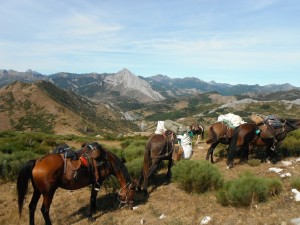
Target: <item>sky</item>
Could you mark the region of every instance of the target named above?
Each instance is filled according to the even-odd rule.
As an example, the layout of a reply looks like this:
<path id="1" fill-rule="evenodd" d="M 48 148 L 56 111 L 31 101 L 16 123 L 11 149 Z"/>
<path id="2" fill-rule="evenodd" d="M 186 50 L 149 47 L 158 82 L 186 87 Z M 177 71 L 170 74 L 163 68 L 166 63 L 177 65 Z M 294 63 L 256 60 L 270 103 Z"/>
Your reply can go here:
<path id="1" fill-rule="evenodd" d="M 115 73 L 126 68 L 136 75 L 147 77 L 159 74 L 166 75 L 173 78 L 196 77 L 206 82 L 213 81 L 220 83 L 237 84 L 257 84 L 261 85 L 289 83 L 300 88 L 300 0 L 135 0 L 0 0 L 0 69 L 13 70 L 23 72 L 29 69 L 47 75 L 59 72 L 84 73 Z"/>

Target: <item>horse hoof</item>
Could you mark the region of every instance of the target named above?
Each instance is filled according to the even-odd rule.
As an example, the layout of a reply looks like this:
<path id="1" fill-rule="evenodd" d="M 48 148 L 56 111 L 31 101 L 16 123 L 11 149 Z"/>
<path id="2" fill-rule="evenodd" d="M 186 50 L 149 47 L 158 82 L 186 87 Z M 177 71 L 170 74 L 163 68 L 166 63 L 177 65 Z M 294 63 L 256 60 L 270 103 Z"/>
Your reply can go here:
<path id="1" fill-rule="evenodd" d="M 95 222 L 97 220 L 93 217 L 91 216 L 88 216 L 88 221 L 91 222 Z"/>

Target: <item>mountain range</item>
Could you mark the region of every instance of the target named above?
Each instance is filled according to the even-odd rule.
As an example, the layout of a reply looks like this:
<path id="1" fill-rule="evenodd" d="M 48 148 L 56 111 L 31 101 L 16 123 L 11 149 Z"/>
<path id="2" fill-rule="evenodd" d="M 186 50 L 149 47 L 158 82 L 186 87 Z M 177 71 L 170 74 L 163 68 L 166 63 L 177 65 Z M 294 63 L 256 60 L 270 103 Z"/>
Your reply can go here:
<path id="1" fill-rule="evenodd" d="M 45 75 L 29 70 L 25 72 L 19 72 L 11 70 L 0 70 L 0 131 L 9 130 L 29 130 L 60 134 L 85 134 L 89 133 L 102 135 L 115 133 L 120 134 L 142 131 L 154 131 L 157 121 L 171 119 L 185 124 L 200 123 L 205 126 L 214 122 L 220 114 L 234 113 L 246 119 L 253 113 L 268 114 L 272 113 L 281 117 L 300 118 L 300 89 L 289 84 L 260 86 L 256 85 L 234 85 L 211 82 L 205 82 L 197 78 L 170 78 L 164 75 L 158 75 L 151 77 L 136 76 L 126 69 L 124 69 L 116 73 L 89 73 L 85 74 L 63 73 L 58 73 L 50 75 Z"/>
<path id="2" fill-rule="evenodd" d="M 12 70 L 0 70 L 0 88 L 16 80 L 24 82 L 34 82 L 40 80 L 46 80 L 65 90 L 69 90 L 86 97 L 96 102 L 139 102 L 143 103 L 160 101 L 171 98 L 180 98 L 186 96 L 193 96 L 201 93 L 210 92 L 216 92 L 224 96 L 238 95 L 261 94 L 283 91 L 287 91 L 300 88 L 287 84 L 279 84 L 281 85 L 272 84 L 263 86 L 257 85 L 248 85 L 244 84 L 232 85 L 224 83 L 206 82 L 200 79 L 194 77 L 176 78 L 170 78 L 165 75 L 158 75 L 150 77 L 137 76 L 125 68 L 116 73 L 101 73 L 103 74 L 93 73 L 79 74 L 63 72 L 49 75 L 45 75 L 31 70 L 24 72 L 19 72 Z"/>

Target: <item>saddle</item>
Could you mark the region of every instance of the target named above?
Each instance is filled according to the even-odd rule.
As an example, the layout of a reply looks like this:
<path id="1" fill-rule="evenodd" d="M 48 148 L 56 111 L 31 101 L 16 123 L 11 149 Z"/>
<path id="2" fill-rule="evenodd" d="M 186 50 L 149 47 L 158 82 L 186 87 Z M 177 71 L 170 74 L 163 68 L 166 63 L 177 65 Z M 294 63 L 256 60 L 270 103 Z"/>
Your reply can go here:
<path id="1" fill-rule="evenodd" d="M 76 160 L 73 160 L 69 158 L 63 160 L 65 160 L 65 175 L 67 180 L 73 181 L 77 179 L 77 175 L 78 171 L 82 164 L 81 160 L 80 159 Z"/>
<path id="2" fill-rule="evenodd" d="M 62 157 L 64 161 L 64 173 L 67 180 L 73 181 L 77 179 L 77 177 L 78 171 L 81 166 L 82 165 L 87 168 L 89 167 L 89 163 L 87 159 L 85 157 L 81 156 L 79 158 L 79 154 L 70 148 L 68 145 L 64 144 L 56 147 L 52 152 L 54 154 L 60 154 Z M 97 156 L 93 156 L 91 157 L 95 157 Z"/>

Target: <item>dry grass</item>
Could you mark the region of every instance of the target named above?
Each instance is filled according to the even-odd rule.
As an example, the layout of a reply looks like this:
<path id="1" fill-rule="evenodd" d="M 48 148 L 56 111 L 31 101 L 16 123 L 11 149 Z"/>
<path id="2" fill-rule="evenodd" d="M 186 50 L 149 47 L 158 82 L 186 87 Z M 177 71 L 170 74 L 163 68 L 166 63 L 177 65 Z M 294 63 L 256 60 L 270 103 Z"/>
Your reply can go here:
<path id="1" fill-rule="evenodd" d="M 134 210 L 122 209 L 118 209 L 118 201 L 113 194 L 107 194 L 103 188 L 99 193 L 97 201 L 98 210 L 94 215 L 97 221 L 93 224 L 118 225 L 124 225 L 141 224 L 142 218 L 145 224 L 171 224 L 173 225 L 200 224 L 201 219 L 206 216 L 210 216 L 213 220 L 208 224 L 219 225 L 248 224 L 252 225 L 269 224 L 291 224 L 291 219 L 300 217 L 300 202 L 295 202 L 291 193 L 290 178 L 283 179 L 284 185 L 284 189 L 280 195 L 270 198 L 267 202 L 258 204 L 251 207 L 245 208 L 223 207 L 216 202 L 215 192 L 213 192 L 197 195 L 186 193 L 180 189 L 173 183 L 168 183 L 165 179 L 165 171 L 161 171 L 155 178 L 156 185 L 149 186 L 151 191 L 149 198 L 144 198 L 143 194 L 137 194 L 136 198 L 138 209 Z M 63 225 L 68 224 L 85 225 L 90 224 L 85 217 L 88 205 L 90 192 L 89 188 L 85 188 L 71 192 L 62 189 L 58 189 L 55 195 L 50 212 L 51 217 L 54 225 Z M 0 198 L 0 224 L 4 225 L 17 224 L 28 224 L 28 206 L 31 196 L 31 190 L 25 202 L 22 216 L 20 220 L 18 216 L 16 191 L 14 182 L 1 185 L 0 189 L 1 193 Z M 231 179 L 246 171 L 250 171 L 257 175 L 268 177 L 275 177 L 279 175 L 267 171 L 271 167 L 283 168 L 285 173 L 290 172 L 293 177 L 300 176 L 300 163 L 293 163 L 293 165 L 285 168 L 280 161 L 277 165 L 272 165 L 265 163 L 256 167 L 252 167 L 246 164 L 242 165 L 236 165 L 232 170 L 225 170 L 225 161 L 221 160 L 216 163 L 226 178 Z M 204 159 L 207 147 L 203 142 L 200 147 L 195 149 L 192 160 Z M 35 216 L 36 220 L 36 224 L 44 224 L 40 210 L 41 204 L 40 200 Z M 163 219 L 158 219 L 163 213 L 166 217 Z"/>

